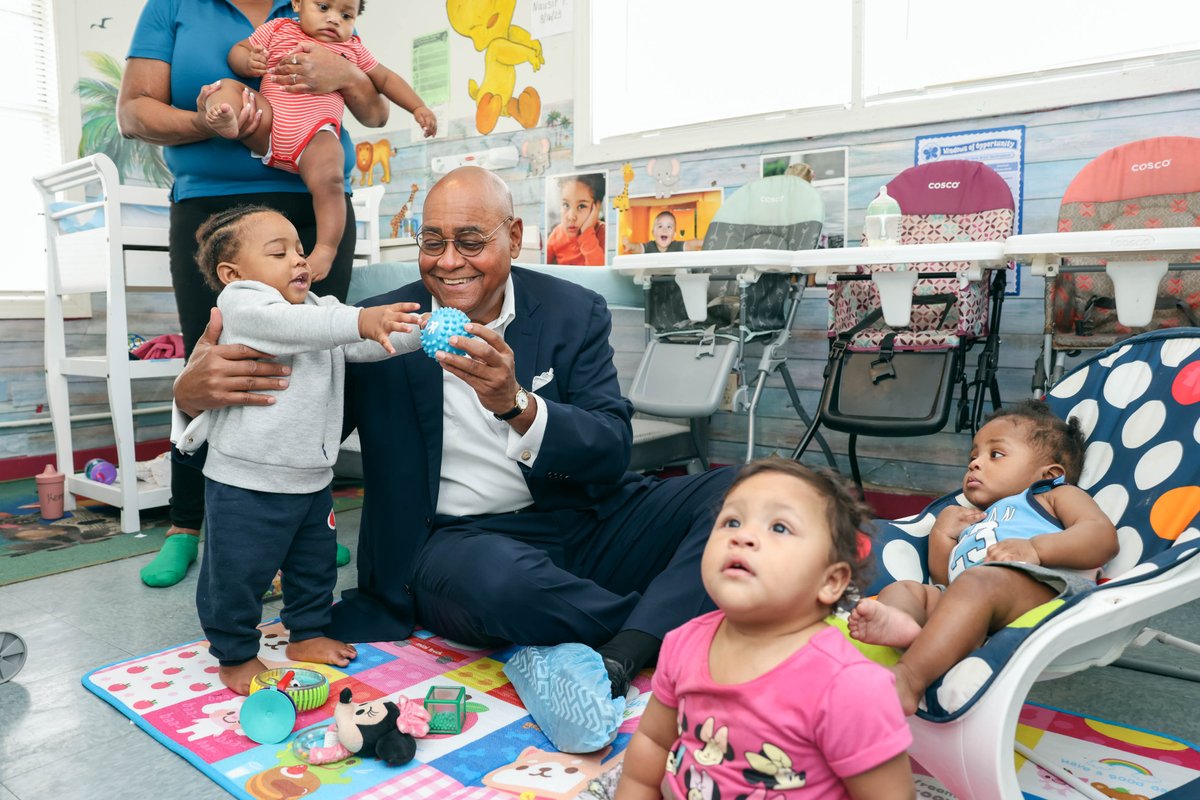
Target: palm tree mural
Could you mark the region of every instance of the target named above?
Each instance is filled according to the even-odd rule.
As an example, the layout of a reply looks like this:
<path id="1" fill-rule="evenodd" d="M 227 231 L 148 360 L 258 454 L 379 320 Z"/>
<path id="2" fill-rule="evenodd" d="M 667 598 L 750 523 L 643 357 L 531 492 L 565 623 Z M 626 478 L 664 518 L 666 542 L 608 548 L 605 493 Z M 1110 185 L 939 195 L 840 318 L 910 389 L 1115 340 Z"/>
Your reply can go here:
<path id="1" fill-rule="evenodd" d="M 85 55 L 102 78 L 81 78 L 74 89 L 80 96 L 82 108 L 82 133 L 78 149 L 79 157 L 102 152 L 112 159 L 123 181 L 139 176 L 155 186 L 170 186 L 172 175 L 165 164 L 160 147 L 136 140 L 123 138 L 118 128 L 116 114 L 116 103 L 122 76 L 122 66 L 108 54 L 86 51 Z"/>

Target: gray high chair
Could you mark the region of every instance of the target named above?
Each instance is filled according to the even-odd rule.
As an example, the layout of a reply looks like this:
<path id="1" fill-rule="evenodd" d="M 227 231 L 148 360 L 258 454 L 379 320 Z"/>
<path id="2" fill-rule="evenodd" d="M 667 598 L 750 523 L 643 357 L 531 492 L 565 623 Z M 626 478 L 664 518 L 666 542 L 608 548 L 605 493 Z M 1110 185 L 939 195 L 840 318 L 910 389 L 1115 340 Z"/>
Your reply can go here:
<path id="1" fill-rule="evenodd" d="M 779 371 L 795 411 L 807 427 L 809 423 L 787 366 L 787 344 L 804 282 L 793 262 L 792 252 L 812 249 L 818 241 L 824 217 L 823 201 L 808 181 L 786 175 L 755 180 L 734 192 L 714 215 L 699 252 L 659 253 L 616 257 L 614 271 L 633 276 L 645 288 L 648 343 L 628 395 L 636 410 L 659 417 L 688 419 L 697 461 L 708 468 L 706 436 L 708 418 L 720 407 L 730 373 L 737 373 L 739 386 L 732 407 L 748 415 L 746 461 L 754 457 L 755 413 L 770 373 Z M 763 342 L 755 368 L 749 367 L 748 343 Z M 819 442 L 831 464 L 834 458 L 822 438 Z"/>

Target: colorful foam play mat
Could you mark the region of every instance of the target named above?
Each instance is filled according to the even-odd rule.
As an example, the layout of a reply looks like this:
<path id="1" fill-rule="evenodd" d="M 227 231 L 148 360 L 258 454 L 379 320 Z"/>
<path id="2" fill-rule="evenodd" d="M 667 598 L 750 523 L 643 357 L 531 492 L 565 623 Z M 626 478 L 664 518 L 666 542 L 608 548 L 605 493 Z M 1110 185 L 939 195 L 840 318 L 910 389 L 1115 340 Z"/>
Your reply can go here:
<path id="1" fill-rule="evenodd" d="M 453 800 L 608 800 L 613 796 L 623 754 L 648 698 L 649 679 L 644 673 L 634 681 L 633 697 L 616 740 L 607 749 L 589 756 L 558 754 L 526 711 L 501 668 L 514 649 L 492 651 L 470 648 L 420 630 L 409 640 L 358 645 L 359 656 L 348 668 L 314 667 L 329 680 L 328 700 L 314 709 L 297 711 L 291 734 L 276 744 L 257 744 L 244 733 L 239 715 L 246 700 L 223 688 L 203 640 L 97 669 L 83 677 L 84 686 L 119 710 L 150 735 L 184 758 L 236 798 L 278 800 L 302 796 L 324 800 L 406 798 Z M 1039 706 L 1024 706 L 1017 737 L 1041 759 L 1060 764 L 1113 798 L 1153 798 L 1200 777 L 1200 753 L 1184 742 Z M 395 768 L 378 759 L 356 757 L 320 766 L 308 762 L 304 749 L 328 730 L 339 693 L 349 687 L 355 702 L 404 697 L 420 702 L 434 686 L 461 699 L 461 732 L 419 738 L 413 760 Z M 1078 796 L 1060 780 L 1025 759 L 1018 759 L 1019 777 L 1026 798 L 1069 798 Z M 264 625 L 260 658 L 271 667 L 293 666 L 283 657 L 288 635 L 278 623 Z M 919 798 L 951 798 L 950 794 L 932 777 L 916 775 Z"/>
<path id="2" fill-rule="evenodd" d="M 58 520 L 47 520 L 40 517 L 36 485 L 33 479 L 0 482 L 0 586 L 158 551 L 170 524 L 166 507 L 144 510 L 141 515 L 141 531 L 124 535 L 120 529 L 120 510 L 88 498 L 77 498 L 77 507 Z M 339 513 L 362 506 L 363 488 L 359 481 L 349 483 L 337 482 L 334 486 L 334 510 Z"/>

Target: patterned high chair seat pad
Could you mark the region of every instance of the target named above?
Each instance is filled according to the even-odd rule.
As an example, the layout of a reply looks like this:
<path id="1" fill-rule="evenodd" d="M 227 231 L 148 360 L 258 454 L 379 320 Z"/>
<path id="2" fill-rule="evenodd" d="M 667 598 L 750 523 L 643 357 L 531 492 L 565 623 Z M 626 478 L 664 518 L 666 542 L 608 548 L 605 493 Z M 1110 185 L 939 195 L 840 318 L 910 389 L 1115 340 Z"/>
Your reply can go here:
<path id="1" fill-rule="evenodd" d="M 917 715 L 935 721 L 950 721 L 968 710 L 989 686 L 1001 668 L 1036 627 L 1097 592 L 1124 583 L 1149 579 L 1194 556 L 1200 547 L 1200 460 L 1195 457 L 1200 439 L 1200 328 L 1149 331 L 1106 350 L 1079 365 L 1055 386 L 1046 401 L 1060 417 L 1079 416 L 1088 441 L 1080 487 L 1089 492 L 1118 528 L 1120 552 L 1104 569 L 1100 584 L 1094 591 L 1045 603 L 996 633 L 928 689 Z M 903 579 L 929 582 L 926 539 L 938 513 L 950 503 L 968 504 L 958 491 L 941 497 L 919 514 L 896 521 L 878 520 L 873 549 L 876 576 L 863 595 L 872 596 L 889 583 Z"/>
<path id="2" fill-rule="evenodd" d="M 902 210 L 899 233 L 901 245 L 971 241 L 1002 241 L 1012 234 L 1015 218 L 1011 193 L 1003 179 L 988 166 L 971 161 L 946 161 L 908 168 L 887 184 L 888 194 L 897 200 Z M 883 337 L 895 332 L 895 350 L 947 349 L 958 345 L 961 337 L 975 339 L 988 335 L 989 287 L 987 280 L 961 284 L 957 278 L 920 279 L 914 290 L 916 296 L 952 298 L 952 302 L 913 303 L 910 326 L 894 331 L 881 323 L 856 333 L 849 342 L 850 350 L 877 350 Z M 873 281 L 834 281 L 830 283 L 830 337 L 834 337 L 857 326 L 869 313 L 881 306 L 878 291 Z M 965 262 L 929 262 L 910 265 L 919 272 L 960 272 L 971 266 Z M 890 271 L 895 268 L 890 265 L 860 266 L 861 272 Z"/>
<path id="3" fill-rule="evenodd" d="M 1159 137 L 1124 144 L 1102 153 L 1086 165 L 1066 188 L 1059 212 L 1058 231 L 1069 232 L 1200 226 L 1200 137 Z M 1150 325 L 1138 328 L 1123 327 L 1117 319 L 1112 280 L 1102 271 L 1077 272 L 1063 271 L 1048 281 L 1045 298 L 1045 333 L 1052 334 L 1056 349 L 1107 347 L 1133 334 L 1159 328 L 1200 325 L 1200 269 L 1170 269 L 1159 287 L 1158 300 Z M 1098 265 L 1097 260 L 1076 258 L 1066 261 L 1071 266 Z M 1200 253 L 1191 253 L 1182 260 L 1200 263 Z"/>

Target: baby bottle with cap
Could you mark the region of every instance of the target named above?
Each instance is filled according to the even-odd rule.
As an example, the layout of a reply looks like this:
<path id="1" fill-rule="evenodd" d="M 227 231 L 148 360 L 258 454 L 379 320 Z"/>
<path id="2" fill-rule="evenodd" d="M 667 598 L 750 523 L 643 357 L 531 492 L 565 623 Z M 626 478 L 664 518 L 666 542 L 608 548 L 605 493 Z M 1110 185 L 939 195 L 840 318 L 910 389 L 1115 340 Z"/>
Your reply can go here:
<path id="1" fill-rule="evenodd" d="M 897 201 L 888 194 L 886 186 L 882 186 L 876 197 L 867 205 L 864 226 L 864 232 L 867 246 L 891 246 L 899 243 L 899 226 L 901 210 Z"/>

